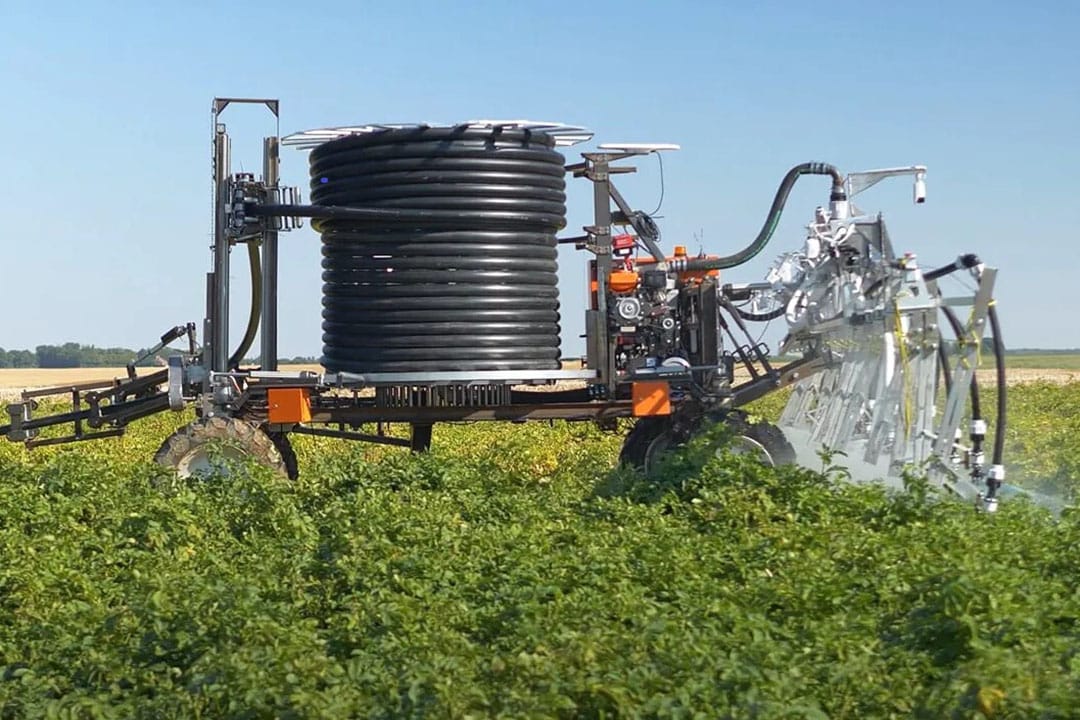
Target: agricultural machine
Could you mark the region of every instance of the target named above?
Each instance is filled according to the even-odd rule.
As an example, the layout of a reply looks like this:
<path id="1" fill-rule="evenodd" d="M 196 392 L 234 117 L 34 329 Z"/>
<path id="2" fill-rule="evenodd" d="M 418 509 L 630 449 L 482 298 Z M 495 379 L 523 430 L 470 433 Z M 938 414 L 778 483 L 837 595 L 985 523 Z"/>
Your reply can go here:
<path id="1" fill-rule="evenodd" d="M 170 328 L 150 352 L 185 341 L 163 369 L 141 374 L 133 363 L 121 379 L 24 392 L 0 434 L 31 447 L 121 435 L 129 423 L 152 414 L 194 406 L 197 419 L 164 441 L 155 459 L 186 476 L 212 467 L 218 453 L 250 457 L 294 478 L 298 470 L 288 437 L 295 433 L 427 449 L 433 425 L 442 422 L 564 420 L 615 425 L 617 418 L 636 418 L 621 459 L 650 472 L 669 449 L 685 442 L 710 419 L 733 426 L 736 448 L 770 463 L 813 462 L 817 449 L 839 450 L 868 474 L 887 479 L 914 465 L 944 487 L 993 511 L 1001 484 L 1005 394 L 1001 373 L 992 461 L 983 458 L 987 431 L 974 374 L 987 323 L 996 353 L 1003 350 L 992 298 L 995 271 L 970 254 L 932 271 L 921 268 L 914 255 L 895 253 L 882 216 L 859 211 L 852 198 L 884 178 L 909 176 L 919 204 L 925 199 L 925 167 L 915 166 L 847 174 L 823 162 L 797 165 L 784 176 L 758 237 L 733 255 L 689 255 L 682 246 L 665 253 L 653 218 L 631 206 L 614 185 L 615 176 L 635 170 L 624 161 L 678 148 L 670 145 L 600 145 L 569 165 L 559 150 L 593 138 L 580 127 L 523 121 L 476 121 L 453 125 L 373 125 L 316 130 L 264 138 L 262 176 L 231 171 L 231 142 L 220 116 L 233 103 L 256 103 L 279 115 L 276 99 L 214 99 L 212 144 L 215 229 L 201 338 L 194 322 Z M 323 259 L 323 372 L 288 372 L 277 369 L 278 237 L 307 220 L 320 233 Z M 719 273 L 756 257 L 769 243 L 793 186 L 803 176 L 821 176 L 829 185 L 828 201 L 814 211 L 803 247 L 780 255 L 764 282 L 726 283 Z M 585 319 L 586 354 L 579 368 L 561 362 L 556 257 L 564 243 L 587 254 L 589 288 Z M 242 245 L 247 251 L 253 289 L 246 332 L 234 346 L 229 339 L 231 250 Z M 566 175 L 586 181 L 594 200 L 594 220 L 580 236 L 564 237 Z M 279 150 L 286 145 L 310 152 L 310 204 L 279 182 Z M 753 421 L 740 407 L 769 393 L 790 386 L 791 395 L 778 426 Z M 788 333 L 775 353 L 754 338 L 751 326 L 782 318 Z M 945 298 L 937 282 L 953 272 L 969 279 L 970 292 Z M 39 400 L 59 394 L 71 400 L 70 410 L 39 416 Z M 386 432 L 392 422 L 411 426 L 408 439 Z M 57 425 L 71 425 L 69 435 L 38 434 Z M 244 365 L 258 335 L 258 366 Z"/>

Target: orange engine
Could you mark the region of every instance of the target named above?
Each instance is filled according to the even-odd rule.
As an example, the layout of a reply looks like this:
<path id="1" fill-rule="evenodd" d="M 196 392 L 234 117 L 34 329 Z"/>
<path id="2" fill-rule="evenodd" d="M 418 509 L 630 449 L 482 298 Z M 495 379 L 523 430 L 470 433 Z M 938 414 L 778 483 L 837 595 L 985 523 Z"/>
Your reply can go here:
<path id="1" fill-rule="evenodd" d="M 610 272 L 608 278 L 608 288 L 611 293 L 618 294 L 627 294 L 632 293 L 637 289 L 640 279 L 637 270 L 630 270 L 623 267 L 618 267 Z M 598 286 L 596 265 L 595 261 L 590 261 L 589 266 L 590 308 L 594 309 L 598 306 L 597 301 Z"/>

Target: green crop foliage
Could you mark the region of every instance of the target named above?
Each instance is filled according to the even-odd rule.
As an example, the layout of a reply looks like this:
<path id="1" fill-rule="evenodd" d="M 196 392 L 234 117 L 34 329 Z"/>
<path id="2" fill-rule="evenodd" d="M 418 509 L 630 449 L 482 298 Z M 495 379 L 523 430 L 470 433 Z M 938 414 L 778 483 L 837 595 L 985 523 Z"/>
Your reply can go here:
<path id="1" fill-rule="evenodd" d="M 422 455 L 319 438 L 295 437 L 303 477 L 292 484 L 251 465 L 200 483 L 181 482 L 148 462 L 156 446 L 185 416 L 162 415 L 140 422 L 123 439 L 29 453 L 12 444 L 0 447 L 0 718 L 550 718 L 1074 718 L 1080 703 L 1080 555 L 1080 514 L 1067 510 L 1059 519 L 1023 500 L 1006 503 L 995 517 L 940 498 L 915 476 L 906 494 L 843 484 L 837 470 L 766 469 L 746 457 L 716 456 L 706 438 L 693 443 L 652 480 L 613 466 L 622 438 L 585 424 L 437 426 L 433 452 Z M 1014 387 L 1009 435 L 1020 469 L 1058 470 L 1060 483 L 1077 483 L 1075 455 L 1076 440 L 1049 428 L 1080 415 L 1080 385 Z"/>

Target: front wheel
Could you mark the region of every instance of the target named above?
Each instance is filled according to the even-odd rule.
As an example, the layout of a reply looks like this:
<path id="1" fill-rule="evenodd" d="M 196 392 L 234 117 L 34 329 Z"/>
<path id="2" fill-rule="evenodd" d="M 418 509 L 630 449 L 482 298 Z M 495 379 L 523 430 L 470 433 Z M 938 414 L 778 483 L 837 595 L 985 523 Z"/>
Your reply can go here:
<path id="1" fill-rule="evenodd" d="M 252 460 L 285 477 L 295 477 L 295 459 L 289 446 L 284 454 L 279 446 L 288 444 L 288 437 L 273 438 L 261 429 L 258 424 L 239 419 L 219 416 L 199 419 L 178 430 L 164 442 L 153 458 L 157 464 L 173 469 L 180 478 L 201 477 L 226 471 L 230 462 Z"/>
<path id="2" fill-rule="evenodd" d="M 796 458 L 794 449 L 779 428 L 765 421 L 752 422 L 746 413 L 739 409 L 723 413 L 714 414 L 709 419 L 715 422 L 722 422 L 732 429 L 734 435 L 728 448 L 732 453 L 753 455 L 766 466 L 776 466 L 794 463 Z M 669 416 L 643 418 L 637 421 L 625 440 L 620 456 L 620 461 L 641 470 L 647 475 L 654 473 L 667 453 L 685 443 L 688 438 L 677 438 L 673 432 L 672 422 Z M 703 422 L 699 420 L 692 424 L 691 437 L 700 432 Z"/>

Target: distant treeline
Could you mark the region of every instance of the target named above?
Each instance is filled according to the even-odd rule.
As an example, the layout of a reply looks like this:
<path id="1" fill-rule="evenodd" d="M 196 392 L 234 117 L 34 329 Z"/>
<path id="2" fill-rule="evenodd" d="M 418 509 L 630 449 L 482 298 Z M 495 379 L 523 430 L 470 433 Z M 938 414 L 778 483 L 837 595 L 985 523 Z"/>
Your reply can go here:
<path id="1" fill-rule="evenodd" d="M 6 350 L 0 347 L 0 368 L 41 368 L 122 367 L 145 354 L 146 349 L 134 350 L 127 348 L 101 348 L 91 345 L 83 345 L 76 343 L 66 343 L 62 345 L 39 345 L 33 350 Z M 180 351 L 167 348 L 137 364 L 141 366 L 152 366 L 162 364 L 163 359 Z M 303 356 L 294 358 L 281 358 L 278 363 L 300 363 L 309 364 L 318 362 L 317 358 Z M 257 364 L 257 360 L 249 360 L 250 364 Z"/>

